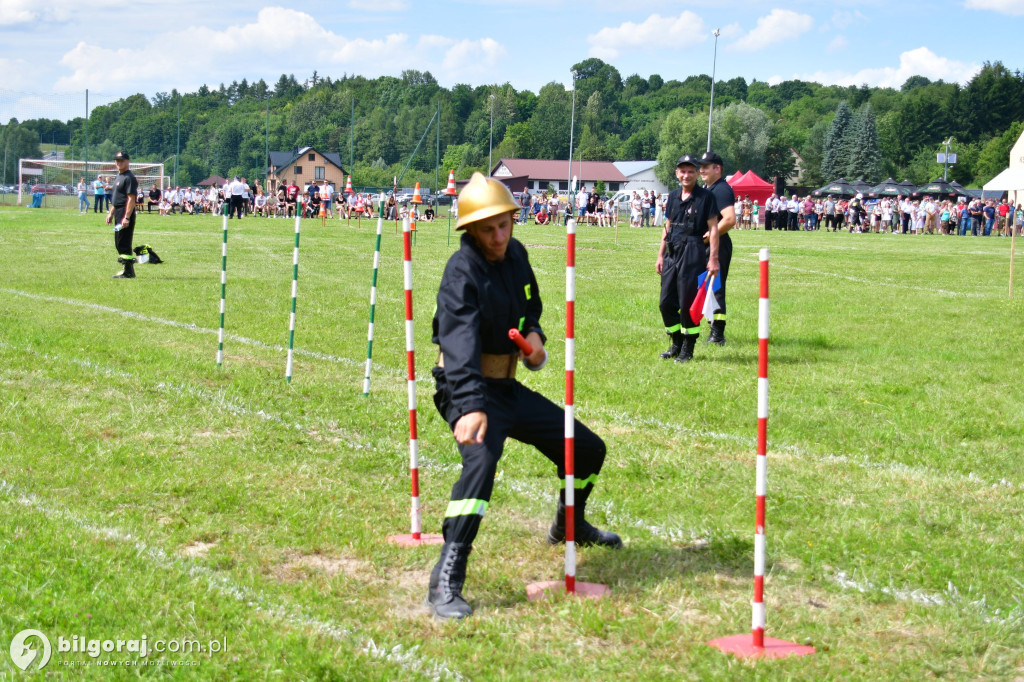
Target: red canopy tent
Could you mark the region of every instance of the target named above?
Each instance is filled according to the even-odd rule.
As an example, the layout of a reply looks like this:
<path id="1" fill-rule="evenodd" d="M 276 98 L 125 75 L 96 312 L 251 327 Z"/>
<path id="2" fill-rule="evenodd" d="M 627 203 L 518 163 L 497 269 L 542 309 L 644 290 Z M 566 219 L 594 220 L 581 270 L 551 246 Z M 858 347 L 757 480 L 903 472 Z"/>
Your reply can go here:
<path id="1" fill-rule="evenodd" d="M 737 197 L 741 199 L 745 196 L 749 196 L 753 202 L 754 201 L 763 207 L 766 201 L 775 191 L 774 186 L 761 178 L 751 170 L 744 173 L 736 173 L 728 179 L 728 183 L 733 189 Z"/>

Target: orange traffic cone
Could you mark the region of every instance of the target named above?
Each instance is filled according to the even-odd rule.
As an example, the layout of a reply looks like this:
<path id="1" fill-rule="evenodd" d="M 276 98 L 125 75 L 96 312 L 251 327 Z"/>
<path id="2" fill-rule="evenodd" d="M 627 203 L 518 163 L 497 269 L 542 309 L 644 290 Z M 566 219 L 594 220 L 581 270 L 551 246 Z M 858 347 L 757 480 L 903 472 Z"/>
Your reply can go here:
<path id="1" fill-rule="evenodd" d="M 354 193 L 351 180 L 350 174 L 347 178 L 346 184 L 344 192 L 347 194 L 351 194 Z"/>
<path id="2" fill-rule="evenodd" d="M 418 204 L 423 203 L 420 194 L 420 183 L 416 181 L 414 188 L 414 192 L 412 197 L 409 203 Z"/>
<path id="3" fill-rule="evenodd" d="M 457 193 L 455 186 L 454 170 L 450 170 L 447 186 L 445 193 L 447 195 L 456 195 Z"/>

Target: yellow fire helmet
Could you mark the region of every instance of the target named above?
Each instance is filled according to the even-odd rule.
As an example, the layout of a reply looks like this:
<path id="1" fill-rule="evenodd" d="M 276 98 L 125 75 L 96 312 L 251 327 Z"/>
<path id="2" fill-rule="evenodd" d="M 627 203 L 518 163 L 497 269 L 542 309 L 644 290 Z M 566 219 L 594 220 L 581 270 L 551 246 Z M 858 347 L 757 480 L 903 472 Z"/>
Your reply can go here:
<path id="1" fill-rule="evenodd" d="M 519 211 L 522 207 L 517 204 L 508 188 L 499 181 L 492 178 L 487 178 L 478 172 L 474 172 L 470 180 L 458 195 L 458 208 L 459 216 L 456 226 L 457 231 L 466 228 L 469 224 L 507 212 Z"/>

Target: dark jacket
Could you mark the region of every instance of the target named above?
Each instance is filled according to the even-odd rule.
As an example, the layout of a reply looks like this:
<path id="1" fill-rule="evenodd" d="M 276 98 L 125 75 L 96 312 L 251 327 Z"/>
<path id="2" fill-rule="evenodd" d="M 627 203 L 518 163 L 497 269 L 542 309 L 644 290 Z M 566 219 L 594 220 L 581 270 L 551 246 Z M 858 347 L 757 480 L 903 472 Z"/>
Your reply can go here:
<path id="1" fill-rule="evenodd" d="M 442 277 L 437 298 L 437 308 L 432 322 L 433 342 L 439 345 L 444 357 L 444 372 L 451 395 L 452 410 L 449 415 L 452 422 L 464 414 L 485 409 L 487 405 L 485 380 L 481 373 L 480 353 L 497 354 L 511 354 L 519 351 L 508 335 L 510 328 L 517 328 L 524 336 L 535 330 L 544 338 L 539 322 L 542 311 L 542 304 L 536 280 L 525 249 L 517 239 L 510 239 L 504 261 L 489 263 L 469 233 L 461 236 L 460 248 L 450 257 Z"/>

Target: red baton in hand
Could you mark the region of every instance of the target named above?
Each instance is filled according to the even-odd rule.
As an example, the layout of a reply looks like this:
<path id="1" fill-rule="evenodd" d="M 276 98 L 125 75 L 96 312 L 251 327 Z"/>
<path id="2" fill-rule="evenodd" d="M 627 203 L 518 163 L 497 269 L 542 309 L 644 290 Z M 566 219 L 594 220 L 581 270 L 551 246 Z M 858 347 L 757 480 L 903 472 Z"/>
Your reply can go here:
<path id="1" fill-rule="evenodd" d="M 530 356 L 534 351 L 532 346 L 521 334 L 517 329 L 513 328 L 509 330 L 509 337 L 526 356 Z"/>

